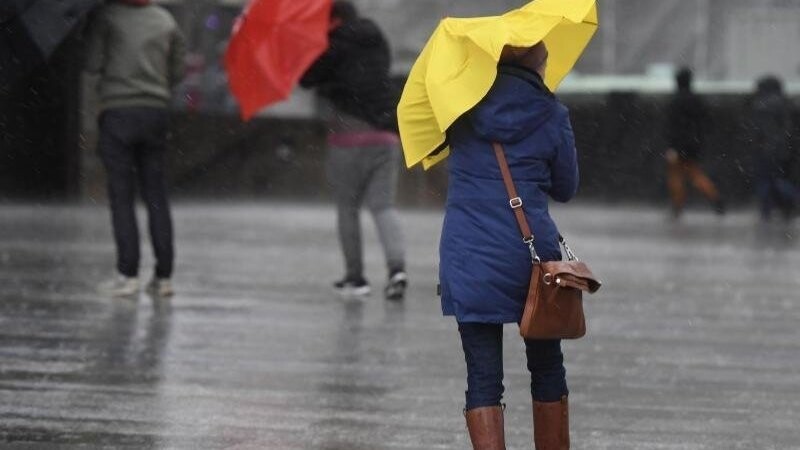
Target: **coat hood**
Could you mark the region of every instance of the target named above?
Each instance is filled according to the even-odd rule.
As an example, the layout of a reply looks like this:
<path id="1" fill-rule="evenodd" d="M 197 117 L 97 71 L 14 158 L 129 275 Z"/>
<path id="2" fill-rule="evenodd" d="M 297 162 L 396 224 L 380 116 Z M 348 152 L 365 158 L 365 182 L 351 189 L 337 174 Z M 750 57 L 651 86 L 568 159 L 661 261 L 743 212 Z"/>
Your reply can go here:
<path id="1" fill-rule="evenodd" d="M 556 113 L 558 103 L 555 97 L 547 88 L 538 74 L 522 67 L 502 64 L 498 68 L 498 75 L 490 91 L 470 113 L 470 120 L 478 136 L 486 140 L 508 143 L 516 142 L 530 135 L 546 123 Z"/>

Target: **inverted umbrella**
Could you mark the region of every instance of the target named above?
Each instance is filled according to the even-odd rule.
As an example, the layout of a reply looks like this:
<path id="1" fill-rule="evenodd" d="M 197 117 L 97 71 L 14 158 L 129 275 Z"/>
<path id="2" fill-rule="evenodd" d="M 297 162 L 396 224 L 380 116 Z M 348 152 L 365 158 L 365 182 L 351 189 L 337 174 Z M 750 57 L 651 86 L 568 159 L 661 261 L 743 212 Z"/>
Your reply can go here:
<path id="1" fill-rule="evenodd" d="M 29 4 L 33 3 L 33 0 L 3 0 L 0 4 L 0 24 L 9 20 L 16 16 L 21 12 L 26 10 Z"/>
<path id="2" fill-rule="evenodd" d="M 496 77 L 498 62 L 504 46 L 527 47 L 544 40 L 549 52 L 544 83 L 554 91 L 574 65 L 593 36 L 598 24 L 595 0 L 537 0 L 501 16 L 471 18 L 447 18 L 442 20 L 421 52 L 410 73 L 398 106 L 398 122 L 407 167 L 422 162 L 426 169 L 445 158 L 448 154 L 445 132 L 457 118 L 477 104 L 488 92 Z"/>
<path id="3" fill-rule="evenodd" d="M 4 3 L 0 10 L 0 71 L 0 89 L 26 74 L 26 72 L 49 59 L 53 52 L 78 24 L 88 12 L 101 4 L 103 0 L 0 0 Z"/>
<path id="4" fill-rule="evenodd" d="M 85 15 L 100 4 L 103 0 L 38 0 L 29 5 L 19 17 L 20 22 L 24 25 L 29 35 L 37 45 L 44 59 L 49 58 L 57 47 Z"/>
<path id="5" fill-rule="evenodd" d="M 286 99 L 303 74 L 328 47 L 328 33 L 330 20 L 331 0 L 252 0 L 234 26 L 233 34 L 225 55 L 225 64 L 231 90 L 240 104 L 242 117 L 247 120 L 265 106 Z"/>

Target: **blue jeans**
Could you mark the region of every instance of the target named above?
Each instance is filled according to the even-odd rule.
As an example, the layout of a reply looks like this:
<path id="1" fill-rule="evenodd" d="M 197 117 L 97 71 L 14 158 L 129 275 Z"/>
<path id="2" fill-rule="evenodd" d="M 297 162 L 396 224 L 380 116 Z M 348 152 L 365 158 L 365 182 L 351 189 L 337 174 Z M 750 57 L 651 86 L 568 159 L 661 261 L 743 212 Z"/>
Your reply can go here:
<path id="1" fill-rule="evenodd" d="M 500 405 L 504 391 L 503 380 L 503 325 L 484 323 L 459 323 L 458 327 L 461 337 L 467 368 L 466 409 Z M 531 340 L 525 339 L 528 370 L 531 374 L 531 395 L 536 402 L 555 402 L 568 393 L 566 382 L 566 373 L 563 363 L 563 356 L 560 345 L 560 340 Z"/>
<path id="2" fill-rule="evenodd" d="M 788 179 L 779 177 L 762 177 L 756 180 L 756 194 L 760 203 L 760 211 L 762 219 L 769 219 L 775 206 L 779 207 L 786 218 L 790 217 L 793 210 L 800 202 L 800 192 Z"/>

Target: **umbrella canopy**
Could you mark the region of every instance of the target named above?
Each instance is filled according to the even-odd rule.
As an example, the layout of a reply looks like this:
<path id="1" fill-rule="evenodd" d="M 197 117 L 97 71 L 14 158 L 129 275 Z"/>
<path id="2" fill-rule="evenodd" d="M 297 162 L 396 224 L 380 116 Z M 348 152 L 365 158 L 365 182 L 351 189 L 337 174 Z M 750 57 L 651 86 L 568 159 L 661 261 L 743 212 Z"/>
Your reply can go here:
<path id="1" fill-rule="evenodd" d="M 29 5 L 33 3 L 33 0 L 3 0 L 3 2 L 0 2 L 0 24 L 9 20 L 15 17 L 21 12 L 26 10 Z"/>
<path id="2" fill-rule="evenodd" d="M 49 58 L 57 47 L 86 14 L 103 2 L 101 0 L 38 0 L 29 5 L 19 17 L 20 21 L 25 27 L 30 37 L 36 44 L 45 60 Z"/>
<path id="3" fill-rule="evenodd" d="M 445 139 L 445 132 L 456 119 L 476 105 L 488 92 L 496 77 L 498 60 L 505 45 L 527 48 L 543 40 L 550 52 L 544 82 L 551 90 L 555 89 L 572 68 L 593 36 L 598 24 L 595 0 L 537 0 L 501 16 L 473 18 L 447 18 L 442 20 L 421 52 L 410 73 L 398 107 L 398 121 L 407 167 L 422 162 L 426 169 L 445 158 L 449 151 Z"/>
<path id="4" fill-rule="evenodd" d="M 232 37 L 225 54 L 225 64 L 232 93 L 240 103 L 242 116 L 246 121 L 265 106 L 286 99 L 303 74 L 328 47 L 328 33 L 330 21 L 331 0 L 252 0 L 235 24 Z"/>
<path id="5" fill-rule="evenodd" d="M 0 90 L 7 88 L 16 80 L 27 74 L 32 69 L 48 60 L 55 50 L 89 11 L 101 4 L 102 0 L 2 0 L 3 4 L 0 8 Z"/>

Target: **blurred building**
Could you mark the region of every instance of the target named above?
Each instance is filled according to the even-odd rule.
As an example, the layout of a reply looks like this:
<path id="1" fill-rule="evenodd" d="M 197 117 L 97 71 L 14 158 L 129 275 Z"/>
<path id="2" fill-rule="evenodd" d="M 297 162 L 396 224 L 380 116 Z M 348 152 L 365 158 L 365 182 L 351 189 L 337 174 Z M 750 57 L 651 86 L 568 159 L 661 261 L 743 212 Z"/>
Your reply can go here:
<path id="1" fill-rule="evenodd" d="M 673 90 L 672 74 L 677 66 L 689 65 L 696 70 L 698 90 L 708 95 L 728 95 L 717 104 L 734 128 L 738 106 L 753 89 L 755 79 L 768 72 L 784 78 L 789 95 L 800 95 L 800 54 L 794 46 L 800 41 L 800 0 L 598 0 L 601 28 L 573 72 L 563 83 L 560 91 L 571 105 L 585 137 L 604 129 L 607 155 L 594 148 L 596 157 L 614 161 L 617 142 L 631 142 L 629 151 L 647 149 L 643 165 L 654 164 L 658 147 L 659 95 Z M 271 194 L 325 192 L 318 163 L 323 131 L 315 120 L 314 95 L 299 88 L 288 101 L 263 111 L 264 120 L 243 124 L 238 120 L 236 103 L 228 91 L 222 58 L 233 23 L 248 0 L 155 0 L 171 11 L 186 35 L 190 52 L 187 78 L 175 92 L 174 185 L 188 194 Z M 50 197 L 98 198 L 103 196 L 103 170 L 94 152 L 96 137 L 92 80 L 79 78 L 82 47 L 81 30 L 77 29 L 46 66 L 41 67 L 11 92 L 0 92 L 0 199 L 29 194 Z M 440 18 L 498 14 L 527 3 L 521 0 L 353 0 L 364 15 L 374 18 L 387 34 L 394 54 L 393 72 L 401 83 Z M 648 123 L 641 123 L 638 129 L 649 132 L 633 140 L 626 124 L 599 124 L 610 108 L 630 109 L 628 116 L 642 118 L 641 108 L 652 108 Z M 610 166 L 596 177 L 597 185 L 614 186 L 601 178 L 607 174 L 626 175 L 629 168 Z M 316 180 L 299 187 L 291 183 L 302 178 Z M 726 142 L 723 146 L 734 148 L 738 142 Z M 724 170 L 733 173 L 739 168 L 726 166 Z"/>
<path id="2" fill-rule="evenodd" d="M 722 81 L 750 81 L 766 72 L 771 72 L 787 80 L 800 80 L 800 53 L 793 47 L 800 39 L 800 0 L 598 0 L 601 25 L 597 35 L 576 68 L 578 75 L 662 75 L 668 67 L 686 65 L 694 67 L 700 78 Z M 395 56 L 394 71 L 399 74 L 407 72 L 422 46 L 440 19 L 447 16 L 463 17 L 498 14 L 527 2 L 519 0 L 498 0 L 490 2 L 479 0 L 353 0 L 364 14 L 375 19 L 388 34 Z M 226 38 L 233 20 L 246 0 L 169 0 L 164 2 L 181 21 L 194 47 L 208 58 L 213 57 L 217 43 Z"/>
<path id="3" fill-rule="evenodd" d="M 706 89 L 730 92 L 750 92 L 753 79 L 770 72 L 790 82 L 791 89 L 797 92 L 800 79 L 800 55 L 794 44 L 800 41 L 800 0 L 600 0 L 599 4 L 601 25 L 597 35 L 577 66 L 575 76 L 594 75 L 624 77 L 639 76 L 646 79 L 670 78 L 675 67 L 684 65 L 692 67 L 700 80 L 707 80 Z"/>
<path id="4" fill-rule="evenodd" d="M 800 54 L 792 45 L 800 40 L 800 0 L 598 0 L 601 27 L 572 75 L 562 84 L 563 99 L 571 106 L 582 152 L 583 196 L 605 199 L 617 198 L 650 202 L 663 197 L 661 118 L 667 95 L 674 89 L 673 74 L 677 66 L 692 66 L 698 77 L 697 89 L 709 97 L 717 123 L 705 156 L 713 176 L 718 179 L 723 190 L 740 200 L 748 198 L 747 175 L 751 163 L 739 129 L 740 114 L 756 78 L 771 72 L 785 79 L 790 92 L 800 94 Z M 233 146 L 239 153 L 209 140 L 194 146 L 190 129 L 209 129 L 198 116 L 185 123 L 182 145 L 204 156 L 187 165 L 185 160 L 175 162 L 173 167 L 186 169 L 176 184 L 188 191 L 212 195 L 219 185 L 228 190 L 270 195 L 298 194 L 299 186 L 291 180 L 305 179 L 303 196 L 324 197 L 324 179 L 319 162 L 322 158 L 321 136 L 314 127 L 302 128 L 315 121 L 314 97 L 299 88 L 288 101 L 263 111 L 263 128 L 250 127 L 252 145 Z M 419 51 L 443 16 L 465 17 L 498 14 L 527 3 L 522 0 L 353 0 L 364 15 L 375 19 L 388 36 L 394 55 L 393 70 L 400 83 L 412 66 Z M 167 5 L 181 22 L 198 60 L 215 61 L 236 17 L 246 0 L 173 0 Z M 413 172 L 402 177 L 400 197 L 412 203 L 440 198 L 445 184 L 440 166 L 434 173 Z M 200 89 L 199 103 L 183 106 L 211 112 L 216 106 L 202 104 L 217 95 Z M 227 184 L 231 169 L 242 175 L 237 186 Z M 222 136 L 218 142 L 229 142 Z"/>
<path id="5" fill-rule="evenodd" d="M 746 93 L 751 91 L 754 79 L 770 72 L 784 79 L 790 93 L 800 93 L 800 53 L 790 44 L 800 42 L 800 0 L 601 0 L 598 4 L 601 24 L 598 33 L 573 72 L 561 86 L 564 93 L 606 93 L 615 91 L 668 92 L 673 88 L 672 74 L 678 66 L 690 66 L 696 71 L 699 91 L 710 93 Z M 235 111 L 235 103 L 228 94 L 220 59 L 236 17 L 248 0 L 161 0 L 181 24 L 193 50 L 189 76 L 176 95 L 176 107 L 191 110 L 226 112 Z M 441 18 L 492 15 L 526 4 L 525 0 L 498 0 L 491 2 L 479 0 L 353 0 L 363 14 L 376 20 L 388 35 L 395 58 L 392 70 L 400 81 L 407 74 L 422 47 Z M 312 118 L 315 110 L 313 95 L 298 89 L 289 100 L 264 112 L 267 116 Z"/>

